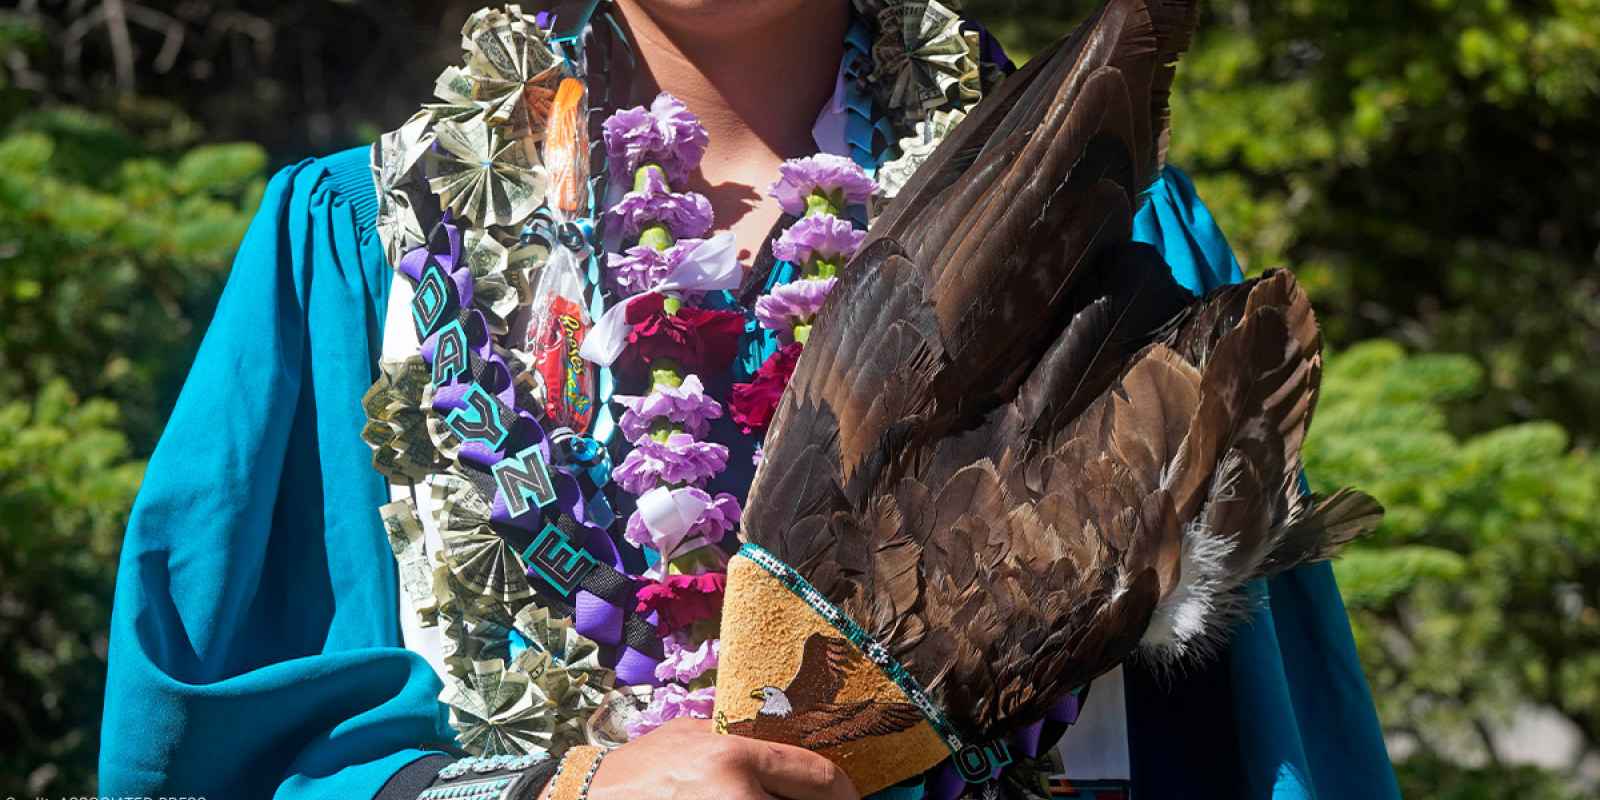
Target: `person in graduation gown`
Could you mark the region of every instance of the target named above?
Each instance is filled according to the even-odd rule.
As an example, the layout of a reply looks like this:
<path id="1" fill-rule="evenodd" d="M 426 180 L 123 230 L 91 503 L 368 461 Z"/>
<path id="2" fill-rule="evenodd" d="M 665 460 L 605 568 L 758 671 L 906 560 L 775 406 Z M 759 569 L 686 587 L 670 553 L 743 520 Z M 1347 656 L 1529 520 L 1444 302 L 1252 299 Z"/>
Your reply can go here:
<path id="1" fill-rule="evenodd" d="M 115 596 L 100 761 L 100 795 L 313 798 L 414 797 L 454 747 L 434 669 L 402 645 L 395 561 L 375 510 L 390 498 L 360 433 L 365 422 L 360 399 L 376 375 L 392 273 L 376 231 L 377 202 L 365 147 L 291 165 L 273 176 L 243 242 L 205 338 L 149 467 L 126 533 Z M 1318 563 L 1253 587 L 1261 602 L 1220 659 L 1179 676 L 1159 678 L 1130 665 L 1125 680 L 1133 790 L 1139 798 L 1386 798 L 1399 796 L 1330 567 Z M 740 796 L 849 797 L 836 771 L 818 776 L 820 758 L 802 751 L 763 761 L 698 725 L 670 725 L 618 750 L 595 778 L 594 797 Z M 1241 278 L 1239 265 L 1187 177 L 1168 167 L 1136 218 L 1136 237 L 1159 248 L 1179 281 L 1197 293 Z"/>

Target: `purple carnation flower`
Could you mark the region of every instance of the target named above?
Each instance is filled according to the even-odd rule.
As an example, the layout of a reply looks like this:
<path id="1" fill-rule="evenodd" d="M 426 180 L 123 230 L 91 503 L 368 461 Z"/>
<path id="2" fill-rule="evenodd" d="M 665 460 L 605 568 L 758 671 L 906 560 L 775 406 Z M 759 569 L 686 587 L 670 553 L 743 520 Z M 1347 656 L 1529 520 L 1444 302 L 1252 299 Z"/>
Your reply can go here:
<path id="1" fill-rule="evenodd" d="M 690 374 L 679 387 L 658 387 L 645 396 L 617 395 L 612 398 L 626 409 L 619 420 L 619 426 L 626 440 L 635 443 L 648 435 L 651 424 L 659 417 L 680 426 L 692 437 L 703 438 L 708 434 L 710 421 L 722 417 L 722 405 L 706 394 L 699 376 Z"/>
<path id="2" fill-rule="evenodd" d="M 678 259 L 673 256 L 677 246 L 661 251 L 647 245 L 635 245 L 625 249 L 623 253 L 608 253 L 607 264 L 613 284 L 622 296 L 627 297 L 646 291 L 670 274 Z"/>
<path id="3" fill-rule="evenodd" d="M 698 487 L 725 468 L 729 449 L 723 444 L 699 441 L 687 433 L 672 433 L 664 443 L 647 437 L 640 440 L 615 469 L 612 477 L 623 490 L 635 495 L 642 494 L 659 485 L 684 484 Z"/>
<path id="4" fill-rule="evenodd" d="M 762 327 L 775 331 L 782 337 L 788 338 L 795 323 L 812 319 L 821 307 L 828 294 L 837 282 L 837 277 L 798 280 L 775 287 L 771 292 L 758 298 L 755 304 L 755 316 Z"/>
<path id="5" fill-rule="evenodd" d="M 711 716 L 715 699 L 715 687 L 690 690 L 678 684 L 669 683 L 655 688 L 648 704 L 639 714 L 627 722 L 627 732 L 630 738 L 637 738 L 654 730 L 672 719 L 683 717 L 707 719 Z"/>
<path id="6" fill-rule="evenodd" d="M 623 296 L 630 296 L 650 290 L 673 272 L 684 259 L 705 241 L 704 239 L 680 239 L 664 252 L 645 245 L 636 245 L 625 249 L 623 253 L 608 253 L 607 264 L 612 281 Z"/>
<path id="7" fill-rule="evenodd" d="M 798 264 L 804 264 L 815 255 L 827 260 L 841 257 L 847 259 L 853 255 L 865 239 L 866 232 L 855 228 L 848 220 L 829 215 L 818 215 L 801 219 L 782 233 L 772 246 L 772 252 L 776 258 Z"/>
<path id="8" fill-rule="evenodd" d="M 656 97 L 648 110 L 640 106 L 617 111 L 603 123 L 603 137 L 607 148 L 608 162 L 615 176 L 622 180 L 628 180 L 640 166 L 651 163 L 659 164 L 673 182 L 682 182 L 700 164 L 708 142 L 708 135 L 698 119 L 679 100 L 664 91 Z"/>
<path id="9" fill-rule="evenodd" d="M 779 167 L 780 178 L 769 188 L 769 194 L 776 199 L 787 214 L 800 215 L 806 212 L 806 198 L 814 192 L 820 192 L 841 206 L 865 204 L 876 189 L 876 183 L 850 158 L 831 154 L 818 154 L 810 157 L 786 160 Z"/>
<path id="10" fill-rule="evenodd" d="M 717 667 L 720 654 L 720 640 L 714 638 L 703 641 L 696 647 L 691 647 L 681 635 L 675 634 L 663 639 L 664 660 L 656 666 L 655 675 L 658 680 L 686 682 L 694 680 Z"/>
<path id="11" fill-rule="evenodd" d="M 649 530 L 640 514 L 636 512 L 629 517 L 624 534 L 626 540 L 637 547 L 654 549 L 669 560 L 686 554 L 676 552 L 683 541 L 699 538 L 704 539 L 707 544 L 718 544 L 730 532 L 736 528 L 741 518 L 741 508 L 737 498 L 730 494 L 723 492 L 713 496 L 698 488 L 691 486 L 672 490 L 675 495 L 679 493 L 690 493 L 707 506 L 705 510 L 682 537 L 671 539 L 664 538 Z"/>
<path id="12" fill-rule="evenodd" d="M 713 214 L 709 200 L 703 195 L 691 192 L 679 193 L 669 191 L 669 187 L 657 172 L 651 171 L 639 190 L 627 192 L 607 213 L 613 224 L 620 224 L 625 236 L 632 237 L 653 223 L 665 224 L 675 238 L 691 238 L 704 236 L 711 229 Z"/>

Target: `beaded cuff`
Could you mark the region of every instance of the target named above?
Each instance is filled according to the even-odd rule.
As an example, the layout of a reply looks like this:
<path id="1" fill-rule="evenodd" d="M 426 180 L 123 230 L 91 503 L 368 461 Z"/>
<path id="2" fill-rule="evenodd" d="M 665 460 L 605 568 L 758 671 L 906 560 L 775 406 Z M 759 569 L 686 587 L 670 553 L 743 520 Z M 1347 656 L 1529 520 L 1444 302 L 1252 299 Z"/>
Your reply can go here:
<path id="1" fill-rule="evenodd" d="M 416 800 L 534 800 L 556 770 L 557 764 L 546 756 L 524 755 L 519 756 L 499 755 L 500 756 L 464 758 L 453 762 L 440 769 L 433 784 L 421 793 Z"/>

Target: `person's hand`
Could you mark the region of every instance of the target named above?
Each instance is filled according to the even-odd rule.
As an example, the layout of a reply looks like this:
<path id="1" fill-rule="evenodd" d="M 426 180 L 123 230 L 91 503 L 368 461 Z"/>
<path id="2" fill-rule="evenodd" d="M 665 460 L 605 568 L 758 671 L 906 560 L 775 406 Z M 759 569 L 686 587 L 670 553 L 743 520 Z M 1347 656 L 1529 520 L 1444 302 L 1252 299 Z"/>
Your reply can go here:
<path id="1" fill-rule="evenodd" d="M 680 718 L 607 754 L 593 778 L 589 793 L 591 800 L 723 800 L 858 800 L 859 796 L 849 779 L 836 764 L 817 754 L 798 747 L 715 733 L 709 721 Z"/>

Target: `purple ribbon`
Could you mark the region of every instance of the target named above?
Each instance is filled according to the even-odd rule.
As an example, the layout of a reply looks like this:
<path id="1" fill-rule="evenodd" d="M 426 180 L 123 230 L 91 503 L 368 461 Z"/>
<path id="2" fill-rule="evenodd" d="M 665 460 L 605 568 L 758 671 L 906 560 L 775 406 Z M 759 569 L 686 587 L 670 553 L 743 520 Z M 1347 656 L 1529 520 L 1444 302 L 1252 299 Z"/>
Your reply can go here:
<path id="1" fill-rule="evenodd" d="M 520 452 L 531 444 L 537 446 L 546 464 L 554 464 L 548 438 L 531 410 L 519 408 L 508 362 L 494 349 L 482 312 L 469 307 L 473 297 L 472 275 L 461 257 L 463 239 L 460 229 L 447 218 L 427 245 L 404 253 L 397 269 L 415 283 L 421 281 L 430 260 L 438 264 L 455 288 L 460 307 L 468 310 L 468 347 L 485 365 L 474 381 L 515 413 L 516 423 L 498 450 L 476 440 L 464 441 L 460 451 L 460 458 L 488 471 L 511 453 Z M 603 651 L 616 657 L 611 666 L 623 684 L 656 684 L 655 670 L 658 660 L 625 645 L 622 629 L 634 595 L 625 593 L 622 605 L 615 605 L 581 588 L 574 595 L 574 626 L 579 633 L 605 647 Z M 550 470 L 559 508 L 583 525 L 587 534 L 578 545 L 599 562 L 626 573 L 621 555 L 607 531 L 589 524 L 586 499 L 576 478 L 562 468 Z M 435 386 L 432 409 L 442 417 L 467 406 L 465 398 L 474 380 L 473 375 L 461 374 L 448 384 Z M 531 532 L 540 521 L 536 515 L 510 516 L 503 494 L 495 490 L 490 520 Z M 418 351 L 431 369 L 437 353 L 439 335 L 437 331 L 423 341 Z M 656 622 L 653 613 L 647 621 Z"/>
<path id="2" fill-rule="evenodd" d="M 1031 759 L 1039 756 L 1044 724 L 1051 723 L 1070 725 L 1076 722 L 1081 710 L 1079 692 L 1070 692 L 1050 708 L 1043 719 L 1026 726 L 1010 734 L 1007 741 L 1014 756 Z M 950 759 L 946 759 L 928 776 L 925 797 L 931 800 L 953 800 L 961 795 L 969 785 L 960 774 Z M 1001 769 L 991 775 L 991 780 L 999 776 Z"/>

